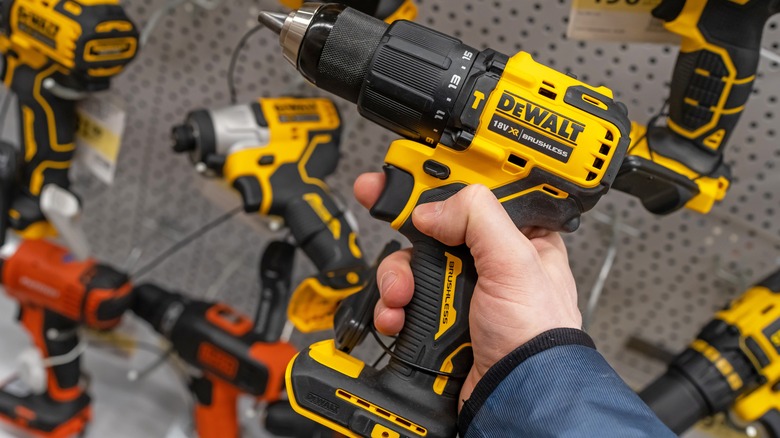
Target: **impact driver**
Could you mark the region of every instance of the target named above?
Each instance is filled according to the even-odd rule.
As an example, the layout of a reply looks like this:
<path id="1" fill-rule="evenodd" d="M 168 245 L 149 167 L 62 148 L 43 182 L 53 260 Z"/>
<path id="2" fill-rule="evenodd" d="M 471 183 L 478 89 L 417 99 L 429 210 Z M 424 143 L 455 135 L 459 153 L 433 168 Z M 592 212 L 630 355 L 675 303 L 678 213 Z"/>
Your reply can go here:
<path id="1" fill-rule="evenodd" d="M 298 355 L 286 372 L 289 401 L 298 412 L 348 436 L 399 437 L 455 437 L 458 394 L 473 361 L 469 333 L 469 305 L 477 276 L 468 247 L 448 247 L 416 231 L 410 219 L 412 210 L 419 204 L 447 199 L 469 184 L 484 184 L 492 190 L 518 227 L 534 226 L 559 231 L 573 231 L 579 226 L 581 213 L 590 209 L 608 191 L 628 147 L 629 124 L 625 107 L 613 101 L 610 89 L 591 87 L 570 76 L 536 63 L 527 52 L 509 56 L 490 50 L 479 51 L 454 38 L 404 20 L 390 24 L 338 4 L 307 4 L 288 15 L 264 12 L 259 20 L 279 34 L 284 56 L 311 83 L 358 105 L 361 115 L 406 138 L 392 143 L 385 159 L 386 188 L 370 212 L 402 232 L 413 244 L 414 297 L 405 310 L 405 325 L 397 339 L 388 365 L 380 370 L 336 349 L 332 340 L 314 344 Z"/>
<path id="2" fill-rule="evenodd" d="M 656 214 L 669 214 L 684 206 L 701 213 L 708 213 L 716 202 L 723 199 L 730 184 L 731 175 L 729 167 L 724 161 L 724 151 L 752 91 L 760 55 L 762 33 L 766 21 L 780 10 L 780 0 L 663 0 L 653 12 L 654 16 L 664 21 L 668 30 L 683 37 L 672 79 L 669 100 L 669 116 L 666 126 L 632 126 L 629 154 L 614 185 L 615 189 L 637 196 L 648 210 Z"/>
<path id="3" fill-rule="evenodd" d="M 680 435 L 700 420 L 720 412 L 731 410 L 733 420 L 741 426 L 753 426 L 763 437 L 780 438 L 780 398 L 777 391 L 780 380 L 780 270 L 751 288 L 720 312 L 704 327 L 690 346 L 673 359 L 666 372 L 640 392 L 640 396 L 669 428 Z"/>
<path id="4" fill-rule="evenodd" d="M 116 326 L 124 312 L 130 307 L 132 299 L 131 288 L 126 275 L 90 259 L 78 262 L 66 249 L 45 240 L 36 239 L 8 243 L 2 248 L 2 284 L 7 294 L 20 303 L 18 320 L 28 332 L 42 359 L 39 363 L 25 374 L 36 378 L 9 382 L 0 389 L 0 418 L 37 435 L 60 438 L 76 435 L 83 431 L 90 418 L 90 398 L 81 379 L 79 354 L 74 354 L 79 348 L 78 327 L 106 330 Z"/>
<path id="5" fill-rule="evenodd" d="M 192 161 L 202 174 L 219 176 L 241 194 L 245 212 L 281 217 L 291 232 L 294 239 L 317 268 L 319 274 L 306 280 L 296 289 L 290 302 L 288 315 L 297 328 L 303 332 L 330 329 L 338 302 L 361 289 L 367 267 L 354 228 L 323 179 L 335 171 L 340 157 L 341 120 L 333 101 L 321 98 L 265 98 L 252 103 L 215 110 L 199 110 L 189 113 L 184 124 L 174 127 L 172 133 L 175 152 L 188 152 Z"/>
<path id="6" fill-rule="evenodd" d="M 190 378 L 190 387 L 196 402 L 194 415 L 198 436 L 202 438 L 236 438 L 240 436 L 236 404 L 240 394 L 247 394 L 261 400 L 271 402 L 278 400 L 284 385 L 284 371 L 288 363 L 298 350 L 286 342 L 266 342 L 261 334 L 254 331 L 252 321 L 225 304 L 195 300 L 165 290 L 153 285 L 141 285 L 134 289 L 133 312 L 169 341 L 174 352 L 184 361 L 199 371 L 201 375 Z"/>
<path id="7" fill-rule="evenodd" d="M 38 203 L 42 188 L 49 184 L 55 184 L 65 189 L 69 188 L 68 172 L 75 152 L 74 140 L 78 125 L 75 104 L 88 93 L 105 90 L 109 87 L 111 78 L 120 73 L 135 56 L 138 48 L 138 31 L 117 0 L 80 1 L 76 0 L 4 0 L 0 5 L 0 50 L 5 61 L 1 76 L 6 87 L 16 95 L 18 105 L 22 163 L 18 192 L 10 212 L 11 227 L 22 232 L 23 237 L 36 238 L 56 234 L 41 212 Z"/>

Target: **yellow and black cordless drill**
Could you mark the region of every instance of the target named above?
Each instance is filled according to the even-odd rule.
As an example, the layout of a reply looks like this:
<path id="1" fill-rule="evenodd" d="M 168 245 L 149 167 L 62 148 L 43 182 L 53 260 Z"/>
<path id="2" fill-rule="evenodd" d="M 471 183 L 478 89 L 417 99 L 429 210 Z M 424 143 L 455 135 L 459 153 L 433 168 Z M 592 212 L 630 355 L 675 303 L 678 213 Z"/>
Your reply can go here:
<path id="1" fill-rule="evenodd" d="M 448 247 L 416 231 L 410 219 L 415 205 L 447 199 L 469 184 L 481 183 L 492 189 L 518 227 L 533 226 L 568 232 L 578 228 L 581 214 L 591 208 L 608 191 L 628 147 L 629 124 L 625 107 L 613 101 L 610 89 L 591 87 L 571 77 L 537 63 L 525 52 L 510 57 L 492 50 L 479 51 L 454 38 L 405 20 L 387 23 L 339 4 L 311 4 L 288 15 L 264 12 L 259 20 L 279 34 L 284 55 L 312 84 L 357 104 L 360 114 L 406 138 L 391 144 L 385 160 L 386 187 L 371 213 L 401 231 L 412 242 L 415 291 L 388 365 L 379 370 L 336 348 L 333 340 L 317 343 L 300 353 L 288 368 L 287 386 L 291 403 L 298 412 L 348 436 L 454 438 L 459 391 L 473 361 L 469 333 L 469 305 L 477 276 L 468 247 Z"/>
<path id="2" fill-rule="evenodd" d="M 689 347 L 673 359 L 666 372 L 640 392 L 640 396 L 669 428 L 680 435 L 701 419 L 730 410 L 732 419 L 742 427 L 752 426 L 762 437 L 780 438 L 780 330 L 780 272 L 779 270 L 735 300 L 704 327 Z"/>
<path id="3" fill-rule="evenodd" d="M 23 232 L 24 237 L 40 237 L 53 234 L 53 230 L 39 209 L 39 197 L 44 186 L 54 184 L 67 189 L 69 185 L 68 173 L 75 150 L 74 140 L 78 125 L 75 104 L 85 93 L 105 90 L 109 87 L 111 78 L 120 73 L 135 56 L 138 48 L 138 31 L 117 0 L 4 0 L 0 5 L 0 48 L 4 61 L 2 80 L 6 87 L 17 96 L 19 115 L 19 129 L 21 141 L 21 167 L 17 193 L 10 209 L 10 226 Z"/>
<path id="4" fill-rule="evenodd" d="M 343 299 L 359 290 L 367 267 L 353 226 L 323 180 L 334 172 L 340 158 L 341 123 L 339 113 L 332 101 L 322 98 L 266 98 L 252 103 L 215 110 L 199 110 L 190 112 L 185 123 L 173 128 L 174 151 L 189 152 L 191 159 L 202 174 L 219 176 L 241 194 L 245 212 L 281 217 L 297 243 L 318 269 L 319 274 L 304 281 L 292 295 L 288 315 L 299 330 L 307 332 L 331 328 L 337 304 Z"/>
<path id="5" fill-rule="evenodd" d="M 683 37 L 671 84 L 669 103 L 669 117 L 666 126 L 644 126 L 634 123 L 631 134 L 632 141 L 628 156 L 613 187 L 637 196 L 648 210 L 657 214 L 667 214 L 684 207 L 707 214 L 716 202 L 723 199 L 730 184 L 731 175 L 729 167 L 724 161 L 723 153 L 752 91 L 760 55 L 762 33 L 766 21 L 780 10 L 780 0 L 663 0 L 653 12 L 654 16 L 663 20 L 668 30 Z"/>

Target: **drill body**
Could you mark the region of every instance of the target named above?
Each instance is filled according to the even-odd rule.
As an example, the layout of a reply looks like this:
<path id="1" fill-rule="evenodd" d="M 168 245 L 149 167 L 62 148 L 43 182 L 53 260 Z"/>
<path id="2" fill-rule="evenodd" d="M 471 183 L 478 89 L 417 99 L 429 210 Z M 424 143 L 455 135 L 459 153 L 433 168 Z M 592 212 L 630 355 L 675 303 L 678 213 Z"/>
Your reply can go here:
<path id="1" fill-rule="evenodd" d="M 669 114 L 667 125 L 646 127 L 636 124 L 632 127 L 630 153 L 615 183 L 615 188 L 637 196 L 648 210 L 657 214 L 667 214 L 684 207 L 707 214 L 716 202 L 723 199 L 730 184 L 730 168 L 724 161 L 724 151 L 752 91 L 760 56 L 762 32 L 766 21 L 780 10 L 780 2 L 773 0 L 664 0 L 652 13 L 664 22 L 668 30 L 682 37 L 680 51 L 673 74 L 669 99 Z"/>
<path id="2" fill-rule="evenodd" d="M 236 437 L 240 436 L 236 404 L 239 395 L 246 394 L 261 400 L 271 402 L 278 400 L 284 385 L 284 372 L 287 364 L 296 352 L 293 346 L 285 342 L 265 342 L 262 334 L 253 331 L 253 322 L 227 305 L 196 300 L 164 290 L 153 285 L 142 285 L 135 288 L 134 313 L 146 322 L 169 341 L 173 350 L 185 362 L 197 370 L 200 375 L 192 378 L 190 384 L 196 403 L 194 416 L 199 438 Z"/>
<path id="3" fill-rule="evenodd" d="M 14 93 L 18 101 L 19 127 L 21 142 L 21 160 L 17 194 L 10 211 L 11 226 L 27 237 L 41 237 L 55 233 L 39 209 L 38 201 L 42 188 L 49 183 L 68 189 L 69 185 L 68 173 L 75 150 L 75 136 L 78 123 L 74 102 L 88 92 L 103 91 L 109 87 L 111 78 L 121 72 L 136 55 L 138 43 L 138 33 L 134 24 L 127 16 L 117 0 L 84 1 L 72 0 L 10 0 L 0 5 L 0 51 L 4 59 L 4 67 L 0 76 L 6 88 Z"/>
<path id="4" fill-rule="evenodd" d="M 458 396 L 464 378 L 472 364 L 468 321 L 469 305 L 477 276 L 468 247 L 448 247 L 416 231 L 410 219 L 413 208 L 423 203 L 447 199 L 469 184 L 483 183 L 494 192 L 518 227 L 539 226 L 552 230 L 572 231 L 578 227 L 581 213 L 592 208 L 613 182 L 628 145 L 629 127 L 625 107 L 613 101 L 610 89 L 593 87 L 535 62 L 527 52 L 510 57 L 492 50 L 479 51 L 454 38 L 404 20 L 390 25 L 344 6 L 308 4 L 287 16 L 264 13 L 260 20 L 279 33 L 284 55 L 310 83 L 355 103 L 363 116 L 405 137 L 391 144 L 385 160 L 386 188 L 370 212 L 402 232 L 413 244 L 412 267 L 415 283 L 413 299 L 405 309 L 405 322 L 387 366 L 379 370 L 335 348 L 334 340 L 314 344 L 297 356 L 288 369 L 288 391 L 291 403 L 298 412 L 348 436 L 429 437 L 455 437 Z M 358 42 L 351 35 L 362 34 Z"/>
<path id="5" fill-rule="evenodd" d="M 245 211 L 262 215 L 281 217 L 297 243 L 317 268 L 319 274 L 304 281 L 293 294 L 289 308 L 289 316 L 298 329 L 307 332 L 331 328 L 336 306 L 344 298 L 359 290 L 364 281 L 363 274 L 367 268 L 356 232 L 323 179 L 335 171 L 340 157 L 341 121 L 335 105 L 329 99 L 267 98 L 253 103 L 215 110 L 199 110 L 189 113 L 186 123 L 173 129 L 175 151 L 189 152 L 193 162 L 207 173 L 219 176 L 241 194 Z"/>
<path id="6" fill-rule="evenodd" d="M 706 325 L 688 348 L 674 358 L 666 372 L 640 392 L 640 396 L 675 433 L 681 434 L 702 419 L 731 409 L 733 419 L 742 426 L 752 425 L 762 432 L 762 437 L 780 438 L 780 405 L 778 401 L 776 384 L 780 376 L 780 288 L 780 270 L 730 303 L 729 307 L 717 313 L 714 319 Z"/>
<path id="7" fill-rule="evenodd" d="M 23 240 L 13 254 L 2 260 L 2 283 L 6 293 L 20 304 L 19 321 L 29 334 L 44 360 L 67 355 L 78 348 L 79 340 L 77 330 L 80 326 L 100 330 L 107 330 L 116 326 L 132 302 L 131 288 L 127 276 L 108 266 L 97 263 L 93 260 L 77 261 L 66 249 L 45 240 Z M 80 361 L 77 355 L 72 360 L 54 365 L 46 366 L 46 390 L 42 393 L 19 394 L 6 388 L 0 389 L 0 418 L 33 432 L 53 437 L 64 437 L 81 433 L 90 417 L 90 398 L 81 382 Z"/>

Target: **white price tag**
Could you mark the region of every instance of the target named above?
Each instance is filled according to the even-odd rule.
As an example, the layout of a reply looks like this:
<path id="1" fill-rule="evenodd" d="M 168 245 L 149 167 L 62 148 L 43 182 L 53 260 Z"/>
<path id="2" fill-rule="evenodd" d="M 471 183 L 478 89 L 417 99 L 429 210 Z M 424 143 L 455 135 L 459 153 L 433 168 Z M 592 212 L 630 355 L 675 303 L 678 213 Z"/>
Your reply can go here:
<path id="1" fill-rule="evenodd" d="M 121 140 L 125 125 L 126 114 L 125 110 L 109 99 L 92 96 L 80 102 L 77 106 L 78 128 L 76 136 L 77 154 L 77 161 L 86 167 L 98 178 L 106 184 L 112 184 L 115 176 L 117 161 L 121 145 Z"/>
<path id="2" fill-rule="evenodd" d="M 679 43 L 679 37 L 665 30 L 661 21 L 652 16 L 651 12 L 662 0 L 574 0 L 572 6 L 567 33 L 568 38 L 583 40 L 593 40 L 627 42 Z"/>

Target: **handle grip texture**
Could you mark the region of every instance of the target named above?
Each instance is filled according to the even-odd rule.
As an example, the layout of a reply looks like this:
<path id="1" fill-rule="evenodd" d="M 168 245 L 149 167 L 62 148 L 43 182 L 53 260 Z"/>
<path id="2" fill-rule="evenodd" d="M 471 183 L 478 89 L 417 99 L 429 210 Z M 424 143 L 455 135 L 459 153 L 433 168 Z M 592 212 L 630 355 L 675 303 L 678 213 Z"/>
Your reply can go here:
<path id="1" fill-rule="evenodd" d="M 21 200 L 13 207 L 12 218 L 12 227 L 24 231 L 30 224 L 46 220 L 37 204 L 42 188 L 49 183 L 68 189 L 70 185 L 68 174 L 75 151 L 75 136 L 77 125 L 75 102 L 57 97 L 42 86 L 46 79 L 58 80 L 62 76 L 61 67 L 50 62 L 39 69 L 21 63 L 11 55 L 5 55 L 6 68 L 3 74 L 3 80 L 7 88 L 15 93 L 18 101 L 19 129 L 21 139 L 21 166 L 18 183 L 18 190 Z"/>
<path id="2" fill-rule="evenodd" d="M 298 244 L 320 272 L 327 272 L 365 267 L 362 252 L 357 242 L 357 236 L 341 210 L 328 192 L 315 185 L 308 185 L 299 197 L 290 201 L 284 209 L 283 216 L 295 239 Z"/>
<path id="3" fill-rule="evenodd" d="M 690 140 L 702 149 L 714 153 L 721 153 L 736 125 L 751 93 L 759 61 L 763 28 L 767 20 L 778 11 L 778 2 L 774 0 L 749 0 L 745 2 L 726 0 L 664 0 L 653 12 L 654 16 L 665 21 L 666 28 L 682 37 L 681 48 L 674 71 L 671 84 L 669 127 L 678 134 Z"/>
<path id="4" fill-rule="evenodd" d="M 463 380 L 432 375 L 414 368 L 403 362 L 409 362 L 425 368 L 463 377 L 468 373 L 473 362 L 470 345 L 469 322 L 469 307 L 477 277 L 473 259 L 467 246 L 450 247 L 420 233 L 409 224 L 400 230 L 412 242 L 413 248 L 411 263 L 415 287 L 413 298 L 405 308 L 405 324 L 396 341 L 395 354 L 388 366 L 396 375 L 419 382 L 417 389 L 457 398 Z"/>
<path id="5" fill-rule="evenodd" d="M 73 321 L 56 314 L 39 306 L 22 304 L 20 308 L 19 317 L 20 322 L 30 335 L 34 344 L 44 359 L 68 354 L 78 346 L 79 341 L 76 332 L 77 324 Z M 80 358 L 76 357 L 72 362 L 47 368 L 47 394 L 53 401 L 64 402 L 74 401 L 82 395 L 83 391 L 80 385 Z M 56 330 L 57 337 L 51 339 L 46 335 L 52 330 Z"/>

